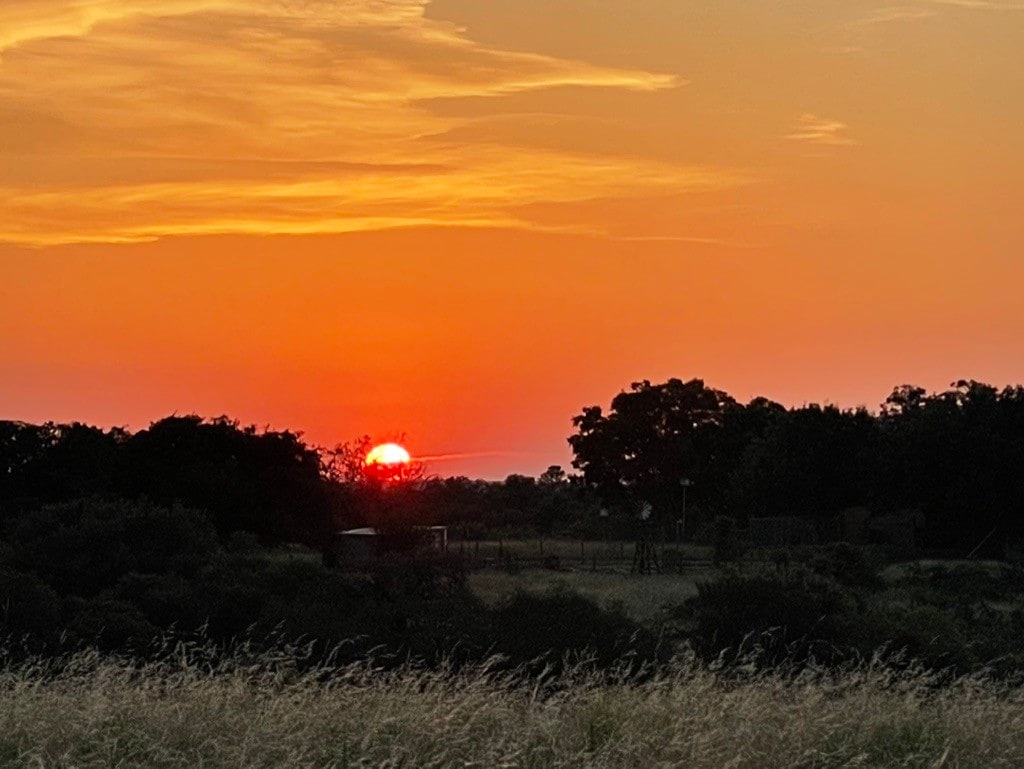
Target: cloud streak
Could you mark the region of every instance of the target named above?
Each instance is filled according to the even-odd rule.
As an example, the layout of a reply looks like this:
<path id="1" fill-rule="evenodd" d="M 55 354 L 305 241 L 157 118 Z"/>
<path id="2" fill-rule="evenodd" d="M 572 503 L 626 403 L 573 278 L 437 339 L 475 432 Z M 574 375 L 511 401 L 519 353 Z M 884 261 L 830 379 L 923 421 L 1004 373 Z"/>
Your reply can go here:
<path id="1" fill-rule="evenodd" d="M 934 17 L 943 10 L 955 9 L 985 11 L 1024 11 L 1024 3 L 1019 0 L 918 0 L 912 5 L 882 7 L 874 10 L 870 14 L 848 24 L 849 28 L 862 28 L 891 23 L 921 20 Z"/>
<path id="2" fill-rule="evenodd" d="M 456 26 L 426 17 L 424 0 L 7 0 L 0 7 L 0 195 L 0 240 L 36 245 L 84 241 L 132 241 L 179 234 L 337 232 L 417 225 L 533 226 L 510 212 L 525 203 L 574 201 L 604 196 L 726 187 L 742 182 L 736 174 L 710 169 L 683 168 L 624 156 L 594 156 L 464 139 L 457 142 L 437 139 L 454 130 L 473 131 L 473 119 L 440 115 L 429 107 L 437 98 L 488 97 L 558 87 L 656 91 L 684 83 L 674 75 L 610 67 L 478 44 Z"/>
<path id="3" fill-rule="evenodd" d="M 870 14 L 854 22 L 849 26 L 856 27 L 865 27 L 896 22 L 920 20 L 935 16 L 935 11 L 925 8 L 897 7 L 886 7 L 875 10 Z"/>
<path id="4" fill-rule="evenodd" d="M 846 135 L 848 127 L 845 123 L 837 120 L 821 117 L 811 113 L 805 113 L 799 117 L 791 132 L 784 137 L 790 140 L 819 145 L 834 146 L 846 146 L 858 144 Z"/>
<path id="5" fill-rule="evenodd" d="M 957 7 L 967 9 L 1002 11 L 1020 11 L 1024 10 L 1024 3 L 1015 0 L 1008 2 L 1005 0 L 925 0 L 929 3 L 935 5 Z"/>

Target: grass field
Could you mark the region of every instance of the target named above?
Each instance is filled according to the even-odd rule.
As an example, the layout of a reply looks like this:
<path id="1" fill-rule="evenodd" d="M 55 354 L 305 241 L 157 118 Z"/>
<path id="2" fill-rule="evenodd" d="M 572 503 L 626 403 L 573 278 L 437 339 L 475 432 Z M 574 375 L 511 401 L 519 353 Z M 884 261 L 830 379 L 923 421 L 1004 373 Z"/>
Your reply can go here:
<path id="1" fill-rule="evenodd" d="M 469 573 L 469 583 L 474 592 L 491 606 L 519 591 L 540 594 L 563 588 L 580 594 L 604 607 L 619 604 L 628 615 L 640 622 L 651 619 L 664 604 L 677 604 L 696 594 L 696 581 L 711 577 L 711 570 L 680 575 L 658 574 L 641 576 L 619 573 L 579 571 L 559 572 L 537 569 L 531 569 L 509 574 L 499 570 L 486 570 Z"/>
<path id="2" fill-rule="evenodd" d="M 1024 766 L 1024 695 L 1018 690 L 973 678 L 936 690 L 924 676 L 895 677 L 875 668 L 850 672 L 834 680 L 765 677 L 726 681 L 696 664 L 682 663 L 654 680 L 608 684 L 582 673 L 552 694 L 477 670 L 469 673 L 384 672 L 365 666 L 297 674 L 286 657 L 267 664 L 234 664 L 213 672 L 205 665 L 173 660 L 141 667 L 83 652 L 55 667 L 53 663 L 9 667 L 0 673 L 0 767 L 133 768 L 380 767 L 547 767 L 737 769 L 946 768 L 997 769 Z"/>

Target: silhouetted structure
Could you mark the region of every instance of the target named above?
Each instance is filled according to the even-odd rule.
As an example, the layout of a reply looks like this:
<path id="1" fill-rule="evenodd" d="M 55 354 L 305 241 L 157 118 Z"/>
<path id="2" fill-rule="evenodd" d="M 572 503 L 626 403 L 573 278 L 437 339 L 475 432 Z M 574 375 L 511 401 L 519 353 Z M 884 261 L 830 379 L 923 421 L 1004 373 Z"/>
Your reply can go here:
<path id="1" fill-rule="evenodd" d="M 371 527 L 362 527 L 339 532 L 335 541 L 335 554 L 337 563 L 347 568 L 356 568 L 371 565 L 380 555 L 383 548 L 382 539 L 379 532 Z"/>
<path id="2" fill-rule="evenodd" d="M 448 535 L 447 526 L 414 526 L 403 531 L 388 532 L 379 530 L 373 527 L 359 527 L 338 532 L 334 538 L 332 563 L 344 568 L 363 568 L 371 565 L 389 551 L 447 553 Z"/>
<path id="3" fill-rule="evenodd" d="M 660 566 L 658 560 L 657 551 L 653 536 L 653 529 L 648 520 L 640 521 L 631 570 L 631 573 L 644 575 L 654 573 L 660 573 Z"/>

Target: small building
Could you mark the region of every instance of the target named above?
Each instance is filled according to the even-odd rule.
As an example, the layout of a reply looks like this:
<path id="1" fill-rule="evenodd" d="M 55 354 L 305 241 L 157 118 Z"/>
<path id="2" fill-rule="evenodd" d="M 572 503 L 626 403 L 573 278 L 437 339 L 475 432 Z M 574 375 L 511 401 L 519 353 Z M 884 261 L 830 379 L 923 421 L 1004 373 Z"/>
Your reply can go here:
<path id="1" fill-rule="evenodd" d="M 446 526 L 414 526 L 412 530 L 412 538 L 410 538 L 407 529 L 405 535 L 389 537 L 377 529 L 370 527 L 356 528 L 337 532 L 334 551 L 336 561 L 345 567 L 363 567 L 372 563 L 387 551 L 426 551 L 447 552 L 448 538 L 448 530 Z"/>
<path id="2" fill-rule="evenodd" d="M 335 553 L 338 561 L 347 566 L 359 566 L 368 564 L 377 559 L 383 550 L 382 538 L 376 529 L 369 527 L 362 527 L 338 532 L 335 543 Z"/>
<path id="3" fill-rule="evenodd" d="M 416 526 L 412 528 L 421 534 L 423 539 L 421 545 L 422 548 L 434 550 L 440 552 L 447 552 L 448 546 L 448 526 L 435 525 L 433 526 Z"/>

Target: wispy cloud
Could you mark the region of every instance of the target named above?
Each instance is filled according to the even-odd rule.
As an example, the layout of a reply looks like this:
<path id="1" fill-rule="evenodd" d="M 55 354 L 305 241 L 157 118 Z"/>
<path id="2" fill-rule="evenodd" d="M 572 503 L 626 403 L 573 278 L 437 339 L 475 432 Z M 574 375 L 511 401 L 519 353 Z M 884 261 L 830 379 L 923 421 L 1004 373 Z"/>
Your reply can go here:
<path id="1" fill-rule="evenodd" d="M 917 0 L 913 4 L 898 6 L 881 7 L 847 25 L 851 28 L 866 27 L 883 24 L 927 19 L 935 16 L 945 9 L 961 9 L 985 11 L 1024 11 L 1024 3 L 1019 0 Z"/>
<path id="2" fill-rule="evenodd" d="M 1003 11 L 1020 11 L 1024 10 L 1024 4 L 1018 0 L 921 0 L 931 4 L 957 7 L 968 9 Z"/>
<path id="3" fill-rule="evenodd" d="M 763 246 L 760 245 L 722 238 L 678 235 L 644 235 L 640 236 L 617 236 L 612 239 L 625 242 L 662 242 L 685 243 L 696 245 L 719 246 L 744 249 L 755 249 Z"/>
<path id="4" fill-rule="evenodd" d="M 415 225 L 532 226 L 510 211 L 534 201 L 573 201 L 603 196 L 728 186 L 738 182 L 731 173 L 677 167 L 624 156 L 598 156 L 483 142 L 437 140 L 473 120 L 440 114 L 429 107 L 438 98 L 487 97 L 562 86 L 654 92 L 684 84 L 676 75 L 612 67 L 479 44 L 458 27 L 426 16 L 427 0 L 5 0 L 0 6 L 0 207 L 0 240 L 40 245 L 63 242 L 140 240 L 176 234 L 334 232 Z"/>
<path id="5" fill-rule="evenodd" d="M 811 113 L 805 113 L 799 117 L 790 133 L 785 136 L 786 139 L 820 145 L 839 146 L 844 146 L 857 144 L 857 142 L 846 135 L 848 125 L 835 119 L 824 118 Z"/>
<path id="6" fill-rule="evenodd" d="M 480 451 L 434 454 L 414 457 L 417 460 L 427 462 L 439 462 L 452 461 L 466 459 L 511 457 L 520 456 L 526 456 L 529 452 L 522 451 L 492 450 L 490 451 Z"/>
<path id="7" fill-rule="evenodd" d="M 926 19 L 934 16 L 936 12 L 930 9 L 919 7 L 883 7 L 875 10 L 868 15 L 856 20 L 848 26 L 853 27 L 861 27 L 898 22 Z"/>

